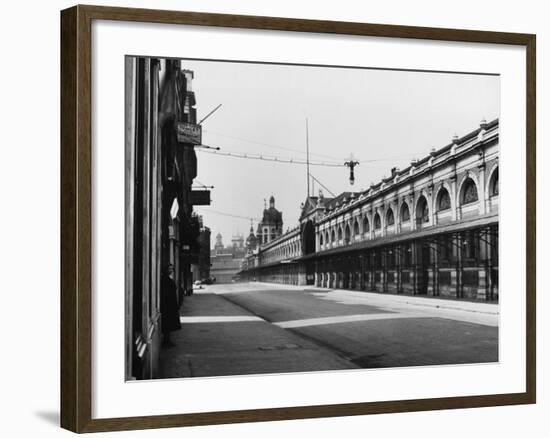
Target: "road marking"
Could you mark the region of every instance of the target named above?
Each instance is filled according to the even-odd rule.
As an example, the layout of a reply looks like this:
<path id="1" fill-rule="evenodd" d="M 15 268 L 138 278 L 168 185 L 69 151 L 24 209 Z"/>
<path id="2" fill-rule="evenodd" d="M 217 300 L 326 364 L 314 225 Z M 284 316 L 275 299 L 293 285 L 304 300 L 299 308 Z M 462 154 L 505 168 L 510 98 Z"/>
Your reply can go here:
<path id="1" fill-rule="evenodd" d="M 255 316 L 246 316 L 186 316 L 180 316 L 180 322 L 184 324 L 189 323 L 215 323 L 238 322 L 252 322 L 256 321 L 265 322 L 265 320 L 259 317 Z"/>
<path id="2" fill-rule="evenodd" d="M 274 323 L 276 325 L 282 328 L 295 328 L 319 325 L 353 322 L 377 320 L 396 319 L 412 318 L 427 317 L 425 316 L 411 314 L 389 313 L 380 313 L 376 314 L 367 314 L 349 315 L 330 317 L 313 318 L 307 319 L 286 321 Z"/>
<path id="3" fill-rule="evenodd" d="M 420 297 L 352 291 L 343 291 L 339 290 L 321 293 L 314 292 L 310 294 L 318 299 L 346 305 L 365 305 L 399 313 L 415 313 L 419 316 L 447 319 L 457 321 L 494 327 L 499 327 L 499 320 L 498 305 L 492 304 L 455 301 Z"/>

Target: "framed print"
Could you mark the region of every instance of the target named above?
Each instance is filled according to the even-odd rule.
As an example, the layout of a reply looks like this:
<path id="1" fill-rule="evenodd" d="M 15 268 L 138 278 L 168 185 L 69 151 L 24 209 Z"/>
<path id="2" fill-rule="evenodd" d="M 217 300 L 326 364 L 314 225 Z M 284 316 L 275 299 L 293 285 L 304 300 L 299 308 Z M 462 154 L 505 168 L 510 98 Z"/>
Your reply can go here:
<path id="1" fill-rule="evenodd" d="M 88 6 L 76 6 L 61 12 L 61 426 L 76 433 L 535 403 L 535 36 L 527 34 Z"/>

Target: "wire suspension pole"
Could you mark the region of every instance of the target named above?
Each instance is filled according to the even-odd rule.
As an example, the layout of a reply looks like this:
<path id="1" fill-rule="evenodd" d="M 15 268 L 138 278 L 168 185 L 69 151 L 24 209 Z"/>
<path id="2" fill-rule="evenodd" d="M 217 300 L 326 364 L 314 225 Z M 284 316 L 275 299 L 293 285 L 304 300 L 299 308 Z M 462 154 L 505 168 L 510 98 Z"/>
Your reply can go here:
<path id="1" fill-rule="evenodd" d="M 310 195 L 310 178 L 309 159 L 309 141 L 308 122 L 308 118 L 306 118 L 306 158 L 307 178 L 307 199 Z"/>
<path id="2" fill-rule="evenodd" d="M 215 112 L 223 105 L 221 104 L 219 104 L 219 105 L 207 114 L 203 119 L 199 121 L 198 125 L 200 125 L 209 117 Z"/>
<path id="3" fill-rule="evenodd" d="M 331 191 L 320 181 L 312 175 L 311 176 L 312 180 L 316 181 L 319 185 L 325 189 L 331 196 L 336 197 L 336 195 Z"/>

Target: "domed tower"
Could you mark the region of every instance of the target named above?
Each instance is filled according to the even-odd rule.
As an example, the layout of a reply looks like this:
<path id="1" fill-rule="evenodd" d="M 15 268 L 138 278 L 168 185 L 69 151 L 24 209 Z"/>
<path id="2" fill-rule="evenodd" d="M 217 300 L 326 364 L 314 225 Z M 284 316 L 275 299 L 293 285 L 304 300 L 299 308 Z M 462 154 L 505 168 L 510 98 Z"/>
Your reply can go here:
<path id="1" fill-rule="evenodd" d="M 237 248 L 241 248 L 241 250 L 244 246 L 244 236 L 238 232 L 232 236 L 232 248 L 236 249 Z"/>
<path id="2" fill-rule="evenodd" d="M 254 251 L 256 249 L 258 240 L 254 233 L 252 221 L 251 219 L 250 233 L 246 240 L 246 248 L 248 252 Z"/>
<path id="3" fill-rule="evenodd" d="M 257 237 L 259 244 L 264 244 L 269 242 L 280 236 L 283 230 L 283 226 L 282 213 L 275 208 L 275 199 L 273 195 L 269 198 L 269 208 L 264 208 L 262 220 L 258 225 L 257 233 Z"/>
<path id="4" fill-rule="evenodd" d="M 214 252 L 215 254 L 219 254 L 223 253 L 224 247 L 222 240 L 222 236 L 219 232 L 216 236 L 216 242 L 214 246 Z"/>

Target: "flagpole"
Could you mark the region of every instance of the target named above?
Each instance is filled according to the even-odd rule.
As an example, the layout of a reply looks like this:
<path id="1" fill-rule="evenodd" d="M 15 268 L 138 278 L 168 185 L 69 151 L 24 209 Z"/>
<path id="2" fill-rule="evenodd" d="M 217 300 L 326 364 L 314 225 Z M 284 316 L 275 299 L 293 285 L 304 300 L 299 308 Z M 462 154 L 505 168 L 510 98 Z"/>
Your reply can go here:
<path id="1" fill-rule="evenodd" d="M 307 197 L 311 196 L 310 195 L 310 180 L 309 159 L 309 143 L 308 122 L 308 118 L 306 118 L 306 160 L 307 180 Z"/>

